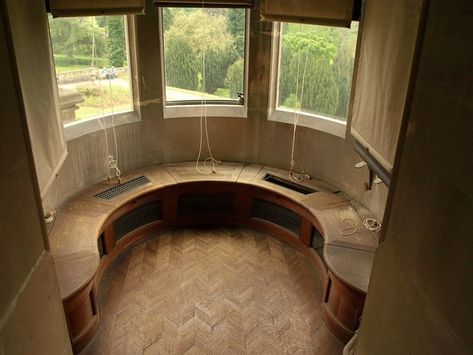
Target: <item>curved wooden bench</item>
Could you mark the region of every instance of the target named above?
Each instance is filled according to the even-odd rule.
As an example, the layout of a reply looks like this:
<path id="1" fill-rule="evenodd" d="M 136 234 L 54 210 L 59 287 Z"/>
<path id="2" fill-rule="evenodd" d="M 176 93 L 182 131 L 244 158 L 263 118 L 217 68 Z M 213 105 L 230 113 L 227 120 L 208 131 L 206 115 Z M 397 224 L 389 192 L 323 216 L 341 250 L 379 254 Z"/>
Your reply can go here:
<path id="1" fill-rule="evenodd" d="M 201 175 L 195 172 L 194 163 L 181 163 L 172 165 L 144 168 L 123 177 L 124 183 L 144 174 L 150 181 L 146 184 L 108 200 L 94 197 L 98 193 L 117 185 L 110 183 L 101 183 L 88 188 L 67 202 L 60 208 L 49 236 L 51 248 L 55 261 L 61 295 L 74 351 L 78 352 L 93 338 L 99 324 L 100 312 L 97 301 L 97 290 L 103 273 L 113 260 L 129 246 L 168 227 L 218 223 L 241 225 L 260 230 L 286 241 L 308 258 L 318 271 L 324 288 L 323 313 L 327 325 L 340 340 L 347 342 L 358 327 L 369 279 L 374 254 L 377 244 L 376 235 L 361 227 L 349 237 L 340 235 L 340 221 L 345 218 L 355 219 L 362 226 L 362 219 L 370 216 L 368 211 L 349 199 L 346 195 L 319 181 L 312 180 L 303 184 L 318 191 L 313 193 L 303 194 L 265 180 L 267 173 L 287 179 L 287 171 L 251 164 L 226 163 L 218 168 L 217 174 Z"/>

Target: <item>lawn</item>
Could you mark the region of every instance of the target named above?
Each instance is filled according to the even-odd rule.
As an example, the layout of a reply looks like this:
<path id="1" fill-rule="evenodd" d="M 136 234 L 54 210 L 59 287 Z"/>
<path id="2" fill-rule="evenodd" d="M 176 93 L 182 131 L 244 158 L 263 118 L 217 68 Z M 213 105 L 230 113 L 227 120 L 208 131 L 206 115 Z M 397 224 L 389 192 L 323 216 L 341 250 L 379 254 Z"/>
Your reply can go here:
<path id="1" fill-rule="evenodd" d="M 76 64 L 77 65 L 61 66 L 55 66 L 56 72 L 57 74 L 67 72 L 86 69 L 92 68 L 88 65 L 84 65 Z"/>
<path id="2" fill-rule="evenodd" d="M 101 108 L 84 106 L 76 111 L 76 120 L 81 120 L 94 117 L 99 117 L 103 115 L 110 115 L 111 111 L 110 107 L 105 108 L 102 110 Z M 120 105 L 114 106 L 114 115 L 119 113 L 128 111 L 132 109 L 131 104 L 124 104 Z"/>

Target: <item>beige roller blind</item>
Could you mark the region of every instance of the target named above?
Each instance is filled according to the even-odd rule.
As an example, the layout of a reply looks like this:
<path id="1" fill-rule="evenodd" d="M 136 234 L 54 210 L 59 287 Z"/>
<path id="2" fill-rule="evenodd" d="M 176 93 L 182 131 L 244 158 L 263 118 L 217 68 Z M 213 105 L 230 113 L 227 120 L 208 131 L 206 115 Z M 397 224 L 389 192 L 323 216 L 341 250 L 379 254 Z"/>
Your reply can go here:
<path id="1" fill-rule="evenodd" d="M 249 8 L 254 6 L 254 1 L 250 0 L 227 0 L 229 1 L 221 0 L 154 0 L 154 4 L 157 6 L 180 7 L 203 7 L 201 6 L 210 7 L 214 7 L 218 8 L 221 7 L 225 8 L 234 7 L 240 7 Z"/>
<path id="2" fill-rule="evenodd" d="M 360 7 L 361 1 L 349 0 L 286 0 L 282 1 L 268 0 L 261 0 L 261 12 L 263 19 L 271 21 L 292 22 L 345 27 L 349 27 L 353 18 L 354 10 L 355 5 Z M 355 13 L 360 12 L 356 8 Z"/>
<path id="3" fill-rule="evenodd" d="M 108 15 L 113 15 L 140 14 L 144 13 L 145 5 L 145 0 L 47 0 L 48 7 L 48 11 L 55 17 L 89 16 Z"/>
<path id="4" fill-rule="evenodd" d="M 364 13 L 363 35 L 359 60 L 352 121 L 351 133 L 358 142 L 368 149 L 372 156 L 388 171 L 392 170 L 411 71 L 419 24 L 422 0 L 378 0 L 366 2 Z"/>

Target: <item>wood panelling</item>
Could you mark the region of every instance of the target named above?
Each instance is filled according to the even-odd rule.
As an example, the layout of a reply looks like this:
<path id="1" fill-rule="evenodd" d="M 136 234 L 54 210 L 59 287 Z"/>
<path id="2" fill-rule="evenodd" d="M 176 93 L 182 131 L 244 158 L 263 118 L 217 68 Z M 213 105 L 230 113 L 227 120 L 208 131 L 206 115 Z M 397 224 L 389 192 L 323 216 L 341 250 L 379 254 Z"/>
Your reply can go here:
<path id="1" fill-rule="evenodd" d="M 360 323 L 360 318 L 363 308 L 365 296 L 354 290 L 346 285 L 336 277 L 333 273 L 329 272 L 328 275 L 329 277 L 327 287 L 325 291 L 324 303 L 323 306 L 325 319 L 327 319 L 331 329 L 342 341 L 347 342 L 358 328 Z"/>
<path id="2" fill-rule="evenodd" d="M 101 277 L 108 266 L 129 247 L 165 228 L 176 226 L 223 224 L 233 224 L 250 227 L 286 241 L 306 257 L 316 268 L 324 287 L 330 286 L 326 316 L 333 331 L 344 341 L 348 340 L 348 334 L 352 334 L 358 323 L 359 314 L 353 311 L 354 303 L 349 301 L 357 295 L 364 300 L 372 259 L 359 256 L 360 252 L 371 256 L 372 241 L 370 236 L 364 232 L 354 233 L 354 243 L 343 246 L 330 244 L 330 240 L 336 240 L 335 236 L 339 231 L 338 216 L 350 216 L 354 219 L 359 219 L 356 210 L 345 197 L 333 194 L 321 186 L 314 186 L 319 192 L 308 195 L 303 195 L 263 181 L 251 179 L 248 170 L 244 175 L 244 182 L 237 181 L 243 165 L 229 165 L 222 176 L 214 175 L 209 179 L 192 171 L 185 163 L 183 170 L 174 165 L 167 176 L 179 176 L 180 182 L 163 186 L 161 182 L 157 183 L 159 175 L 156 167 L 150 168 L 149 174 L 145 171 L 139 171 L 150 177 L 151 183 L 109 201 L 97 203 L 91 196 L 104 187 L 103 185 L 87 189 L 85 194 L 78 197 L 78 207 L 71 201 L 59 212 L 57 228 L 53 228 L 51 235 L 57 262 L 59 282 L 75 350 L 86 344 L 95 331 L 101 309 L 95 306 L 95 297 L 90 288 L 94 290 L 100 285 Z M 183 215 L 178 214 L 179 198 L 190 194 L 210 196 L 222 194 L 234 196 L 232 212 L 225 214 L 199 211 Z M 162 218 L 130 231 L 116 242 L 113 225 L 116 220 L 134 209 L 154 201 L 160 201 Z M 300 228 L 295 229 L 286 223 L 276 224 L 278 220 L 251 217 L 255 198 L 288 210 L 301 220 Z M 325 241 L 325 249 L 331 247 L 330 252 L 324 253 L 324 260 L 310 248 L 313 228 L 318 228 Z M 103 231 L 106 256 L 98 257 L 97 240 Z M 332 248 L 340 248 L 349 252 L 346 259 L 340 259 Z M 256 169 L 250 169 L 259 176 L 269 169 Z M 352 249 L 353 245 L 362 245 L 367 244 L 366 250 Z M 85 304 L 84 292 L 88 292 L 89 304 Z M 335 276 L 343 282 L 337 284 L 333 283 Z M 91 321 L 91 309 L 97 321 Z M 88 202 L 94 207 L 90 210 L 86 208 Z M 333 272 L 329 280 L 327 269 Z"/>

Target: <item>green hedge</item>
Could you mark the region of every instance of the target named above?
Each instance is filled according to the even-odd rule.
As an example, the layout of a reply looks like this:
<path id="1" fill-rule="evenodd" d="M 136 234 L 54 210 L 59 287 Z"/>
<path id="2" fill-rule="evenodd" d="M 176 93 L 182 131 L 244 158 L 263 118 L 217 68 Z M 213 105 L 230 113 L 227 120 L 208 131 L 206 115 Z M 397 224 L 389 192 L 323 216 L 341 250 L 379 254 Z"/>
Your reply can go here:
<path id="1" fill-rule="evenodd" d="M 68 57 L 64 55 L 54 55 L 54 57 L 55 65 L 64 67 L 78 65 L 90 66 L 91 62 L 91 57 L 84 56 L 80 56 Z M 108 65 L 108 60 L 105 58 L 98 58 L 97 61 L 96 67 L 102 68 L 103 67 Z"/>

